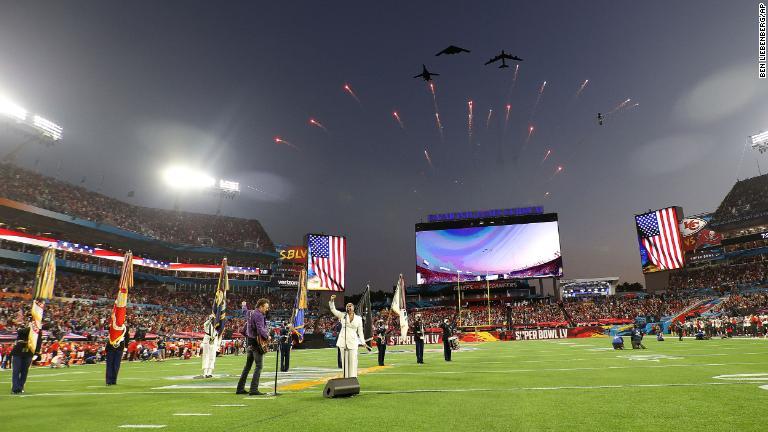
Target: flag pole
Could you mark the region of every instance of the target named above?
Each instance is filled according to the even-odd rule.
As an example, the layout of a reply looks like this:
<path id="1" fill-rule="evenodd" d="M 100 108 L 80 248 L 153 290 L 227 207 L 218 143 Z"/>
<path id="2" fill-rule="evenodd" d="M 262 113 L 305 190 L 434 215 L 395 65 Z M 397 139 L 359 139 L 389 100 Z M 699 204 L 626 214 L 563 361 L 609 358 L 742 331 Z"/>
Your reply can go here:
<path id="1" fill-rule="evenodd" d="M 490 327 L 491 323 L 491 311 L 490 292 L 490 288 L 489 283 L 488 274 L 486 274 L 487 291 L 488 311 L 488 324 Z"/>
<path id="2" fill-rule="evenodd" d="M 460 274 L 458 269 L 457 271 L 457 289 L 458 297 L 457 295 L 458 307 L 458 319 L 459 325 L 461 328 L 462 323 L 461 310 L 461 297 L 460 278 Z"/>

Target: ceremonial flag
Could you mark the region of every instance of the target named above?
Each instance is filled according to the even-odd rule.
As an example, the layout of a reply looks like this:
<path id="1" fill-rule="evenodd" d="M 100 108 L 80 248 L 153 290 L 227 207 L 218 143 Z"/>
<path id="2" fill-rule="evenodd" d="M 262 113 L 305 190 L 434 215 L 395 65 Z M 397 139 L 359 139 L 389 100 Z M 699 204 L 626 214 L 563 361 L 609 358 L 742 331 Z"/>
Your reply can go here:
<path id="1" fill-rule="evenodd" d="M 220 273 L 216 292 L 212 308 L 212 314 L 214 315 L 213 326 L 216 333 L 213 337 L 220 337 L 223 333 L 226 317 L 226 294 L 229 289 L 229 286 L 227 270 L 227 260 L 225 256 L 222 261 Z"/>
<path id="2" fill-rule="evenodd" d="M 372 312 L 370 298 L 370 286 L 368 285 L 366 289 L 355 308 L 360 316 L 362 317 L 365 340 L 366 343 L 372 339 L 373 329 L 373 325 Z"/>
<path id="3" fill-rule="evenodd" d="M 126 312 L 128 300 L 128 291 L 133 288 L 133 261 L 132 252 L 128 251 L 124 256 L 119 283 L 118 292 L 113 308 L 109 331 L 109 341 L 112 346 L 117 347 L 124 339 L 127 330 L 125 324 Z"/>
<path id="4" fill-rule="evenodd" d="M 408 320 L 405 297 L 405 282 L 402 274 L 400 274 L 392 301 L 391 307 L 392 311 L 398 315 L 401 332 L 401 337 L 406 337 L 408 330 Z"/>
<path id="5" fill-rule="evenodd" d="M 292 320 L 292 332 L 298 336 L 299 343 L 303 342 L 303 340 L 305 329 L 304 317 L 307 306 L 307 274 L 306 270 L 302 269 L 300 274 L 299 283 Z"/>
<path id="6" fill-rule="evenodd" d="M 41 332 L 42 322 L 46 301 L 52 297 L 56 271 L 55 252 L 55 247 L 49 247 L 44 250 L 37 267 L 31 312 L 32 318 L 29 335 L 27 342 L 27 346 L 30 352 L 35 353 Z"/>
<path id="7" fill-rule="evenodd" d="M 683 248 L 681 234 L 677 216 L 677 209 L 673 207 L 662 209 L 635 216 L 638 238 L 641 248 L 641 255 L 644 248 L 647 253 L 647 257 L 658 270 L 667 270 L 683 268 Z M 653 270 L 644 268 L 645 272 Z"/>
<path id="8" fill-rule="evenodd" d="M 318 235 L 309 234 L 307 240 L 308 246 L 307 263 L 308 290 L 344 291 L 345 283 L 344 277 L 346 260 L 346 238 L 338 236 Z"/>

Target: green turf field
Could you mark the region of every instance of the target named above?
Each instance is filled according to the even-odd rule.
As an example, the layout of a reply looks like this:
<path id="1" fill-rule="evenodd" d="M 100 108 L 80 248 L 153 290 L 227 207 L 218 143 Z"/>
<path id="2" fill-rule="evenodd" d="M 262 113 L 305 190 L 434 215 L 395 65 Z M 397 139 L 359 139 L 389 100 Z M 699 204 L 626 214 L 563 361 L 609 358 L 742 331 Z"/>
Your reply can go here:
<path id="1" fill-rule="evenodd" d="M 1 397 L 0 429 L 4 431 L 31 430 L 83 431 L 126 430 L 122 425 L 164 425 L 163 430 L 198 430 L 203 431 L 248 430 L 309 431 L 348 428 L 356 430 L 451 430 L 562 430 L 575 431 L 616 430 L 755 431 L 768 429 L 768 340 L 688 340 L 646 341 L 647 350 L 613 351 L 607 338 L 550 341 L 495 342 L 463 346 L 450 364 L 442 360 L 441 346 L 427 346 L 424 365 L 416 365 L 413 349 L 390 347 L 386 369 L 370 371 L 360 377 L 362 394 L 349 399 L 323 399 L 321 380 L 335 373 L 335 350 L 297 350 L 292 355 L 292 372 L 281 376 L 279 385 L 295 388 L 316 383 L 305 390 L 284 390 L 278 397 L 251 397 L 234 395 L 234 387 L 245 357 L 228 356 L 217 360 L 216 378 L 204 381 L 191 378 L 199 372 L 200 360 L 171 360 L 161 363 L 123 363 L 117 387 L 104 386 L 104 365 L 80 366 L 67 369 L 31 369 L 24 396 L 10 396 L 10 372 L 0 372 L 0 386 L 5 388 Z M 266 391 L 274 376 L 274 354 L 267 354 L 261 391 Z M 360 355 L 360 369 L 376 366 L 375 353 Z"/>

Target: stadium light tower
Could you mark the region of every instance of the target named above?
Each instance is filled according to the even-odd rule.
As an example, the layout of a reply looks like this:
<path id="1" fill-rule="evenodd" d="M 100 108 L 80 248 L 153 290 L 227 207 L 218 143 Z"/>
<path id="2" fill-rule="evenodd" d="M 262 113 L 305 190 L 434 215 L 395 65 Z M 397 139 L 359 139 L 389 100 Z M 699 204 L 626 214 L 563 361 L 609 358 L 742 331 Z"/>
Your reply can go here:
<path id="1" fill-rule="evenodd" d="M 759 151 L 761 154 L 768 150 L 768 131 L 764 131 L 755 135 L 750 136 L 751 145 L 753 149 Z"/>
<path id="2" fill-rule="evenodd" d="M 0 95 L 0 124 L 4 123 L 9 125 L 11 129 L 20 134 L 24 137 L 20 143 L 3 158 L 4 161 L 13 161 L 18 153 L 29 143 L 38 141 L 50 146 L 63 139 L 63 128 L 59 125 L 39 115 L 31 113 L 27 110 L 5 96 Z"/>
<path id="3" fill-rule="evenodd" d="M 216 183 L 215 179 L 209 175 L 201 171 L 181 166 L 172 166 L 163 171 L 163 178 L 167 185 L 173 189 L 186 190 L 202 190 L 213 187 Z"/>

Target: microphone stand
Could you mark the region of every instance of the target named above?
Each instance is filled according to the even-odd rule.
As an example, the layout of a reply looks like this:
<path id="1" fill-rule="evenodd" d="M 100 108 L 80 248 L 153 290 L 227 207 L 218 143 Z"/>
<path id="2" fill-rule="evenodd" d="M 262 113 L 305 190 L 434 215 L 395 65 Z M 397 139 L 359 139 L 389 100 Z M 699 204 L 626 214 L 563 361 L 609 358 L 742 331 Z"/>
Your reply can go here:
<path id="1" fill-rule="evenodd" d="M 278 339 L 276 350 L 275 348 L 276 356 L 275 378 L 274 383 L 274 390 L 273 395 L 278 397 L 279 393 L 277 391 L 278 372 L 280 352 L 280 342 Z"/>

